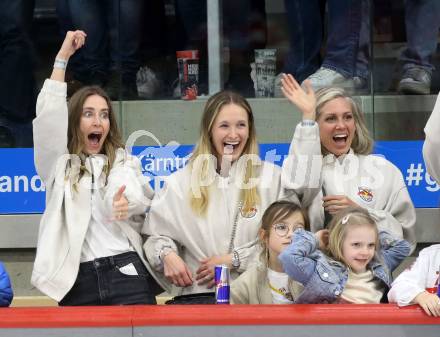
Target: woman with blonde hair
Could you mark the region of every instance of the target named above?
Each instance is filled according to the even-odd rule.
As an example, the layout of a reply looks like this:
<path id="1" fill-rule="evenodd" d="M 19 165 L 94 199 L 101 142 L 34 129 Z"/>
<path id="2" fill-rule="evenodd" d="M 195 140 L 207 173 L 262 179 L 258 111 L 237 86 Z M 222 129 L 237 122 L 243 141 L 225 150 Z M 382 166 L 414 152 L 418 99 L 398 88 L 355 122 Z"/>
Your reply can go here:
<path id="1" fill-rule="evenodd" d="M 293 166 L 280 168 L 259 158 L 252 110 L 247 100 L 235 92 L 223 91 L 211 96 L 206 103 L 201 123 L 200 137 L 190 161 L 187 166 L 168 177 L 162 190 L 156 194 L 143 230 L 149 237 L 144 246 L 148 260 L 156 270 L 161 271 L 173 285 L 183 288 L 179 293 L 190 294 L 212 292 L 215 265 L 224 264 L 231 266 L 233 279 L 240 273 L 246 269 L 255 256 L 259 225 L 263 212 L 271 203 L 280 198 L 285 198 L 307 206 L 319 189 L 306 186 L 308 182 L 304 180 L 302 185 L 291 179 L 295 172 L 289 168 L 294 167 L 297 156 L 293 156 Z M 300 146 L 294 142 L 292 152 L 302 149 L 308 153 L 319 155 L 319 145 L 313 144 L 311 149 L 307 141 Z M 295 132 L 309 134 L 311 138 L 317 137 L 317 127 L 300 124 Z"/>
<path id="2" fill-rule="evenodd" d="M 55 60 L 52 76 L 46 80 L 37 100 L 37 116 L 33 122 L 35 166 L 46 187 L 46 207 L 40 223 L 37 251 L 31 281 L 36 288 L 57 301 L 61 305 L 91 305 L 156 304 L 155 295 L 160 289 L 152 276 L 153 272 L 144 257 L 140 232 L 151 193 L 147 184 L 143 183 L 140 162 L 124 150 L 111 102 L 107 94 L 100 87 L 85 87 L 74 93 L 67 106 L 66 97 L 65 69 L 69 58 L 85 43 L 86 35 L 83 31 L 68 32 Z"/>
<path id="3" fill-rule="evenodd" d="M 416 243 L 415 232 L 415 210 L 403 178 L 402 174 L 397 167 L 383 157 L 372 155 L 373 141 L 370 136 L 361 111 L 357 103 L 343 89 L 334 87 L 322 88 L 315 93 L 306 80 L 305 89 L 301 87 L 291 75 L 285 75 L 282 81 L 282 89 L 285 96 L 303 112 L 314 116 L 312 123 L 316 122 L 319 126 L 319 136 L 315 141 L 321 144 L 323 159 L 321 173 L 322 190 L 315 198 L 309 210 L 312 231 L 315 232 L 325 227 L 333 215 L 348 207 L 361 207 L 365 209 L 375 218 L 380 230 L 386 230 L 398 238 L 403 238 L 409 242 L 413 251 Z"/>

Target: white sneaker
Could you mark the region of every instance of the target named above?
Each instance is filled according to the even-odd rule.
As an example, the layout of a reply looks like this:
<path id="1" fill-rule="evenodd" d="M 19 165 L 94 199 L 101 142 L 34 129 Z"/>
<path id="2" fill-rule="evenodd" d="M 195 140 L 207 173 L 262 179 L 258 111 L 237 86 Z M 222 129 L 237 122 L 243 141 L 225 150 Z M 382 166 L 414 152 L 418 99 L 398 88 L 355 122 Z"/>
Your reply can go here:
<path id="1" fill-rule="evenodd" d="M 342 75 L 338 72 L 328 68 L 321 67 L 313 74 L 306 79 L 310 80 L 312 86 L 315 91 L 323 87 L 335 86 L 337 87 L 348 88 L 353 89 L 354 83 L 352 78 L 347 78 Z"/>

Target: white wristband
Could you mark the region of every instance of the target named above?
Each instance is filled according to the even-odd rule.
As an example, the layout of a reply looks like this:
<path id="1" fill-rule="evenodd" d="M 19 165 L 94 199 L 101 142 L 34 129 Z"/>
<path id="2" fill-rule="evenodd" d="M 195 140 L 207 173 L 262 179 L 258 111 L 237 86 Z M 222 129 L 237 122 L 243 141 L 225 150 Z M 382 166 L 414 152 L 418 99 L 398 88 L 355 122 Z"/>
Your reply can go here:
<path id="1" fill-rule="evenodd" d="M 316 122 L 314 120 L 310 120 L 307 119 L 303 120 L 302 119 L 301 125 L 304 126 L 314 126 Z"/>
<path id="2" fill-rule="evenodd" d="M 56 58 L 54 62 L 53 68 L 55 68 L 65 70 L 67 67 L 67 63 L 69 62 L 63 59 Z"/>

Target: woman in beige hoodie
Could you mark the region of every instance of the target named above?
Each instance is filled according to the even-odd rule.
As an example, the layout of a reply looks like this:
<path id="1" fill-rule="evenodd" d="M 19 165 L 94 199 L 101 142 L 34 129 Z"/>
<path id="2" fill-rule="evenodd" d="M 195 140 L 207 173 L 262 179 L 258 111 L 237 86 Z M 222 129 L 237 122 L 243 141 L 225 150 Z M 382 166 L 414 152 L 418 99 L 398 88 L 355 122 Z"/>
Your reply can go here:
<path id="1" fill-rule="evenodd" d="M 275 201 L 282 198 L 307 207 L 319 189 L 319 178 L 314 180 L 309 169 L 316 159 L 320 168 L 320 145 L 312 140 L 319 137 L 317 123 L 307 124 L 300 123 L 296 128 L 290 153 L 296 154 L 284 160 L 283 168 L 273 164 L 276 154 L 272 151 L 262 160 L 258 155 L 254 117 L 250 106 L 246 99 L 236 93 L 228 91 L 222 91 L 209 98 L 205 106 L 200 129 L 200 137 L 188 165 L 167 178 L 163 189 L 155 194 L 148 217 L 142 230 L 149 236 L 144 246 L 147 257 L 153 268 L 163 273 L 172 284 L 181 288 L 180 293 L 186 295 L 213 291 L 214 265 L 225 264 L 231 267 L 232 280 L 248 268 L 258 255 L 258 232 L 262 215 L 266 208 Z M 302 139 L 301 145 L 295 140 Z M 300 156 L 304 152 L 308 156 Z"/>
<path id="2" fill-rule="evenodd" d="M 37 116 L 33 123 L 35 166 L 46 187 L 46 208 L 41 220 L 36 257 L 31 281 L 34 286 L 63 305 L 97 305 L 155 303 L 155 294 L 159 288 L 143 255 L 140 229 L 151 193 L 143 179 L 139 161 L 124 150 L 111 102 L 107 94 L 100 87 L 84 87 L 72 96 L 67 107 L 66 98 L 65 68 L 69 59 L 85 43 L 86 35 L 83 31 L 68 32 L 56 58 L 51 78 L 46 80 L 37 100 Z"/>

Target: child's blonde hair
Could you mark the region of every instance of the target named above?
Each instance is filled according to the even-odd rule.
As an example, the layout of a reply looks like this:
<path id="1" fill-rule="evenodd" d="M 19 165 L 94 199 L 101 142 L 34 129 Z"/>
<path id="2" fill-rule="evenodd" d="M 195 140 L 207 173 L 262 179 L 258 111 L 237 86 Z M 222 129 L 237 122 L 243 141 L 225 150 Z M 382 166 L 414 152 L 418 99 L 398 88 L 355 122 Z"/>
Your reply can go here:
<path id="1" fill-rule="evenodd" d="M 379 244 L 379 238 L 377 226 L 375 221 L 368 212 L 367 210 L 359 207 L 350 207 L 333 216 L 333 217 L 329 224 L 329 242 L 327 248 L 327 254 L 335 260 L 346 264 L 346 263 L 343 257 L 343 244 L 349 229 L 360 226 L 367 226 L 374 229 L 376 237 L 376 249 L 375 256 L 380 247 Z"/>
<path id="2" fill-rule="evenodd" d="M 290 201 L 284 200 L 280 200 L 274 202 L 267 208 L 262 217 L 260 230 L 259 231 L 259 238 L 260 244 L 263 249 L 261 253 L 261 257 L 267 261 L 269 253 L 268 249 L 267 242 L 270 236 L 270 232 L 273 224 L 277 222 L 281 222 L 291 215 L 296 212 L 300 212 L 303 218 L 304 222 L 304 229 L 309 230 L 310 226 L 309 219 L 306 210 L 302 208 L 298 205 Z"/>

